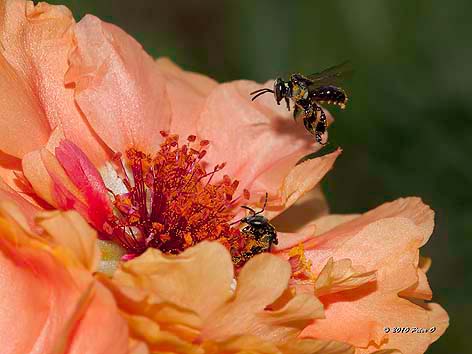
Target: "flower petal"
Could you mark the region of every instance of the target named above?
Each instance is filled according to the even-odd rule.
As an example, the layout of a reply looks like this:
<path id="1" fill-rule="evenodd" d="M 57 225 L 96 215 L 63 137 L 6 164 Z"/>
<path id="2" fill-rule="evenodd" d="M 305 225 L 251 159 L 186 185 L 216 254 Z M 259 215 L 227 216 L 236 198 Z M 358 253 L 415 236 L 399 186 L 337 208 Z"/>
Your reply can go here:
<path id="1" fill-rule="evenodd" d="M 39 103 L 35 98 L 25 80 L 20 77 L 0 53 L 0 70 L 2 74 L 0 77 L 0 104 L 2 108 L 2 114 L 0 118 L 0 127 L 1 131 L 6 132 L 0 141 L 0 150 L 1 150 L 13 156 L 20 158 L 28 152 L 38 148 L 42 145 L 46 143 L 50 130 L 49 125 Z"/>
<path id="2" fill-rule="evenodd" d="M 67 140 L 63 140 L 55 150 L 56 157 L 66 172 L 68 176 L 85 198 L 87 206 L 89 210 L 88 214 L 89 220 L 94 226 L 100 230 L 111 213 L 111 206 L 105 185 L 99 172 L 84 153 L 74 144 Z"/>
<path id="3" fill-rule="evenodd" d="M 242 269 L 237 279 L 237 286 L 233 299 L 217 310 L 205 324 L 202 334 L 203 338 L 219 341 L 230 337 L 243 335 L 248 333 L 275 343 L 285 342 L 290 338 L 296 337 L 302 328 L 312 319 L 321 317 L 323 312 L 322 305 L 314 296 L 306 294 L 294 295 L 281 309 L 269 311 L 265 308 L 275 302 L 287 288 L 291 273 L 291 268 L 288 262 L 269 254 L 260 254 L 248 261 Z M 238 317 L 238 321 L 233 320 Z"/>
<path id="4" fill-rule="evenodd" d="M 37 195 L 46 201 L 46 202 L 55 207 L 59 207 L 54 197 L 53 186 L 53 181 L 43 163 L 40 150 L 36 150 L 28 153 L 23 157 L 22 162 L 23 172 L 25 176 L 31 185 Z"/>
<path id="5" fill-rule="evenodd" d="M 147 345 L 152 352 L 157 352 L 161 353 L 163 350 L 170 349 L 175 353 L 196 354 L 202 354 L 201 349 L 196 345 L 190 343 L 167 331 L 161 329 L 157 323 L 146 317 L 133 315 L 125 315 L 125 317 L 128 321 L 132 336 L 141 340 L 147 343 Z"/>
<path id="6" fill-rule="evenodd" d="M 80 265 L 92 273 L 97 267 L 100 255 L 97 243 L 97 232 L 75 211 L 68 211 L 66 212 L 56 211 L 50 212 L 42 212 L 37 216 L 36 221 L 51 237 L 53 241 L 70 251 Z"/>
<path id="7" fill-rule="evenodd" d="M 137 287 L 158 294 L 160 299 L 194 311 L 204 319 L 231 297 L 231 284 L 233 277 L 233 267 L 229 254 L 221 244 L 215 243 L 202 242 L 177 256 L 167 256 L 155 249 L 149 248 L 143 255 L 125 263 L 114 275 L 114 279 L 119 283 L 130 285 L 129 280 Z"/>
<path id="8" fill-rule="evenodd" d="M 160 144 L 159 132 L 169 128 L 171 110 L 167 95 L 164 76 L 160 73 L 154 61 L 136 41 L 116 26 L 103 22 L 93 16 L 87 15 L 76 25 L 75 36 L 77 47 L 70 56 L 70 68 L 66 76 L 66 83 L 75 85 L 75 100 L 93 128 L 108 146 L 116 152 L 124 151 L 131 146 L 147 152 L 154 152 Z"/>
<path id="9" fill-rule="evenodd" d="M 177 134 L 185 138 L 196 133 L 196 124 L 203 109 L 208 95 L 219 83 L 205 76 L 196 73 L 185 71 L 172 62 L 167 58 L 160 58 L 155 61 L 159 71 L 163 75 L 168 99 L 170 103 L 172 114 L 170 130 L 173 134 Z"/>
<path id="10" fill-rule="evenodd" d="M 332 167 L 335 161 L 342 151 L 339 148 L 338 150 L 330 154 L 317 158 L 306 161 L 292 168 L 289 173 L 284 179 L 279 192 L 282 198 L 282 202 L 285 208 L 288 208 L 307 192 L 313 189 L 321 180 L 324 176 Z"/>
<path id="11" fill-rule="evenodd" d="M 114 293 L 120 307 L 127 315 L 131 327 L 140 334 L 138 338 L 158 347 L 173 334 L 179 338 L 196 343 L 218 345 L 233 337 L 250 334 L 273 343 L 284 343 L 291 338 L 295 338 L 305 326 L 315 318 L 320 318 L 323 314 L 322 304 L 311 294 L 291 295 L 287 289 L 291 273 L 291 269 L 289 263 L 276 256 L 268 254 L 257 255 L 247 262 L 238 275 L 236 290 L 232 289 L 233 277 L 233 265 L 228 251 L 218 242 L 203 242 L 176 256 L 166 256 L 154 249 L 149 249 L 143 254 L 124 264 L 114 274 L 112 280 L 100 277 L 103 283 Z M 150 337 L 143 332 L 145 323 L 162 331 Z M 289 296 L 281 296 L 288 292 Z M 199 320 L 193 314 L 198 314 Z"/>
<path id="12" fill-rule="evenodd" d="M 317 277 L 315 283 L 315 294 L 319 297 L 325 295 L 356 288 L 362 285 L 375 280 L 376 276 L 375 271 L 364 272 L 360 267 L 353 267 L 350 259 L 343 259 L 336 261 L 330 258 Z"/>
<path id="13" fill-rule="evenodd" d="M 128 330 L 127 325 L 123 318 L 118 314 L 115 301 L 109 292 L 100 284 L 96 282 L 95 293 L 84 315 L 76 326 L 75 332 L 70 344 L 70 348 L 67 354 L 98 353 L 105 353 L 128 354 Z M 97 337 L 97 333 L 102 333 L 98 336 Z"/>
<path id="14" fill-rule="evenodd" d="M 68 67 L 68 55 L 73 45 L 73 30 L 75 22 L 69 10 L 63 6 L 56 6 L 45 3 L 34 4 L 23 0 L 7 0 L 3 9 L 3 20 L 0 40 L 4 48 L 3 54 L 12 67 L 4 67 L 10 74 L 5 76 L 5 86 L 1 90 L 7 109 L 2 105 L 5 112 L 15 112 L 11 117 L 5 117 L 7 125 L 4 130 L 9 132 L 3 142 L 8 144 L 8 139 L 15 139 L 5 151 L 21 158 L 25 153 L 38 148 L 46 142 L 51 128 L 61 127 L 67 137 L 81 146 L 96 164 L 106 159 L 107 153 L 90 128 L 75 105 L 73 89 L 65 87 L 64 76 Z"/>
<path id="15" fill-rule="evenodd" d="M 319 185 L 311 191 L 306 193 L 305 195 L 298 199 L 296 203 L 291 206 L 281 214 L 270 221 L 274 225 L 278 232 L 286 232 L 295 233 L 303 230 L 303 228 L 317 220 L 323 216 L 327 215 L 329 210 L 327 202 L 320 185 Z"/>
<path id="16" fill-rule="evenodd" d="M 36 206 L 32 204 L 15 191 L 10 187 L 0 178 L 0 200 L 5 201 L 9 201 L 15 203 L 25 217 L 30 227 L 34 227 L 33 219 L 35 215 L 40 209 Z"/>
<path id="17" fill-rule="evenodd" d="M 53 181 L 49 174 L 41 156 L 41 149 L 33 151 L 26 154 L 21 161 L 22 170 L 25 177 L 37 195 L 51 205 L 57 208 L 58 205 L 54 197 Z M 51 134 L 45 148 L 50 154 L 54 154 L 55 148 L 59 145 L 60 141 L 65 139 L 65 136 L 60 128 L 56 128 Z"/>
<path id="18" fill-rule="evenodd" d="M 358 347 L 366 347 L 372 342 L 386 345 L 381 348 L 395 348 L 407 353 L 415 354 L 424 352 L 433 339 L 429 335 L 402 337 L 395 334 L 386 335 L 383 331 L 384 326 L 429 327 L 436 325 L 430 321 L 430 311 L 399 297 L 399 293 L 409 288 L 418 281 L 418 248 L 422 246 L 429 237 L 434 223 L 432 210 L 416 198 L 408 198 L 385 204 L 374 210 L 333 228 L 326 233 L 304 243 L 306 256 L 312 261 L 315 269 L 320 269 L 330 256 L 336 259 L 349 258 L 354 265 L 363 265 L 366 270 L 377 270 L 377 282 L 347 291 L 329 295 L 323 298 L 326 309 L 326 319 L 317 321 L 303 331 L 302 335 L 334 339 L 348 342 Z"/>
<path id="19" fill-rule="evenodd" d="M 67 344 L 68 354 L 89 353 L 102 353 L 110 350 L 114 353 L 126 353 L 127 337 L 127 329 L 123 319 L 119 317 L 114 301 L 106 290 L 98 284 L 94 283 L 89 273 L 79 269 L 69 272 L 60 261 L 53 256 L 47 244 L 41 242 L 38 238 L 29 236 L 24 230 L 5 214 L 3 206 L 0 221 L 0 291 L 0 340 L 2 344 L 2 351 L 6 353 L 50 353 L 62 340 L 65 332 L 72 335 Z M 83 315 L 79 319 L 75 316 L 77 305 L 91 284 L 93 284 L 93 294 L 88 301 L 88 306 L 80 306 Z M 109 330 L 99 336 L 91 335 L 105 327 Z M 71 317 L 77 320 L 73 327 L 73 333 L 69 332 Z"/>
<path id="20" fill-rule="evenodd" d="M 184 82 L 201 95 L 206 97 L 218 84 L 215 80 L 211 79 L 211 78 L 201 74 L 189 71 L 184 70 L 174 63 L 168 58 L 164 57 L 156 59 L 156 63 L 161 72 L 163 72 L 167 77 L 172 76 L 176 79 L 182 80 Z"/>
<path id="21" fill-rule="evenodd" d="M 55 156 L 46 149 L 41 149 L 40 152 L 41 161 L 52 181 L 53 188 L 52 189 L 52 197 L 58 207 L 64 210 L 75 209 L 83 216 L 87 218 L 88 216 L 88 210 L 86 204 L 86 200 L 79 189 L 72 182 Z M 49 183 L 50 179 L 46 179 L 44 183 Z"/>

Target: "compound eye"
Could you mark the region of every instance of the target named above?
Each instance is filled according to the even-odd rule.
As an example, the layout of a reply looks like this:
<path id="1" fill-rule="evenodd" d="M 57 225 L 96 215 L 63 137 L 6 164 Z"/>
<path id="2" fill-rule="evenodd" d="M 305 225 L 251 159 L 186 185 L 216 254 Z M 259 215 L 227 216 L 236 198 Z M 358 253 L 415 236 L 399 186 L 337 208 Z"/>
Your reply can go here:
<path id="1" fill-rule="evenodd" d="M 275 90 L 275 97 L 278 104 L 282 99 L 283 97 L 283 91 L 284 89 L 282 84 L 280 83 L 278 83 Z"/>

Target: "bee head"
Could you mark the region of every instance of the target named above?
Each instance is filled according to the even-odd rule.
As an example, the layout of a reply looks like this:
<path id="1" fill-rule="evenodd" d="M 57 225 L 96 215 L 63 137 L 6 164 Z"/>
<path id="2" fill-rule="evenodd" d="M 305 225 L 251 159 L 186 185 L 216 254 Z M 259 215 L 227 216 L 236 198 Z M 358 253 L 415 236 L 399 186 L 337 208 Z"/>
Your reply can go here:
<path id="1" fill-rule="evenodd" d="M 274 96 L 277 102 L 277 104 L 280 104 L 280 101 L 287 96 L 288 92 L 288 89 L 286 84 L 281 78 L 277 78 L 274 83 Z"/>
<path id="2" fill-rule="evenodd" d="M 251 216 L 247 216 L 241 219 L 241 222 L 245 223 L 252 226 L 253 227 L 260 227 L 265 225 L 268 223 L 268 219 L 265 217 L 261 215 L 249 215 Z"/>

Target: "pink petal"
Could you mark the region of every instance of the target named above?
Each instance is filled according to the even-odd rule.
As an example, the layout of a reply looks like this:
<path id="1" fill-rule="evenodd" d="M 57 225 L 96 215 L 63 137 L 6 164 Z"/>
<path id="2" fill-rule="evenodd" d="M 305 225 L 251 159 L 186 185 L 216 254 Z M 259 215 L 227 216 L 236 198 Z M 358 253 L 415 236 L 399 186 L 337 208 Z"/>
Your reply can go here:
<path id="1" fill-rule="evenodd" d="M 44 183 L 52 183 L 52 191 L 51 191 L 54 202 L 60 209 L 65 210 L 75 209 L 85 218 L 90 222 L 89 213 L 92 211 L 87 207 L 86 200 L 79 189 L 73 183 L 55 156 L 46 149 L 41 149 L 40 152 L 41 161 L 50 178 L 44 180 Z"/>
<path id="2" fill-rule="evenodd" d="M 169 129 L 171 109 L 167 96 L 164 76 L 160 73 L 154 61 L 136 41 L 116 26 L 103 22 L 93 16 L 87 15 L 75 27 L 75 38 L 78 46 L 70 56 L 70 68 L 66 76 L 66 83 L 75 85 L 75 100 L 95 131 L 113 151 L 123 151 L 132 146 L 147 152 L 153 152 L 158 148 L 160 141 L 159 131 Z"/>
<path id="3" fill-rule="evenodd" d="M 165 57 L 161 57 L 156 60 L 156 64 L 162 73 L 168 77 L 174 77 L 174 79 L 178 79 L 190 86 L 192 90 L 196 92 L 202 96 L 208 96 L 212 90 L 218 86 L 218 83 L 214 80 L 208 77 L 198 73 L 183 70 L 169 59 Z"/>
<path id="4" fill-rule="evenodd" d="M 111 206 L 107 191 L 101 176 L 98 171 L 85 154 L 74 144 L 67 140 L 63 140 L 55 150 L 57 159 L 62 166 L 73 183 L 80 191 L 84 197 L 88 208 L 88 216 L 91 223 L 100 230 L 111 213 Z"/>
<path id="5" fill-rule="evenodd" d="M 165 86 L 172 112 L 172 119 L 170 129 L 170 133 L 177 134 L 184 138 L 190 135 L 195 135 L 197 132 L 196 123 L 204 107 L 207 95 L 218 85 L 214 80 L 199 74 L 188 72 L 183 70 L 166 58 L 161 58 L 156 61 L 156 65 L 165 79 Z"/>
<path id="6" fill-rule="evenodd" d="M 1 149 L 21 158 L 27 152 L 38 148 L 46 142 L 50 128 L 61 127 L 67 137 L 81 146 L 96 164 L 101 163 L 107 157 L 107 153 L 90 128 L 75 105 L 73 89 L 65 87 L 64 76 L 68 68 L 68 55 L 73 46 L 73 30 L 75 23 L 70 11 L 65 6 L 55 6 L 44 3 L 36 4 L 20 0 L 9 0 L 5 6 L 0 40 L 4 49 L 3 53 L 11 67 L 3 69 L 11 74 L 2 77 L 7 78 L 0 92 L 6 105 L 2 105 L 4 112 L 8 112 L 11 118 L 6 117 L 5 122 L 13 122 L 8 124 L 6 137 L 17 140 L 6 149 Z M 9 143 L 4 138 L 3 143 Z"/>
<path id="7" fill-rule="evenodd" d="M 0 141 L 0 149 L 5 152 L 13 156 L 21 158 L 26 153 L 39 147 L 45 143 L 49 134 L 50 129 L 40 105 L 25 80 L 20 77 L 0 53 L 0 70 L 2 74 L 0 77 L 0 104 L 2 108 L 2 114 L 0 118 L 0 127 L 1 131 L 6 132 Z"/>

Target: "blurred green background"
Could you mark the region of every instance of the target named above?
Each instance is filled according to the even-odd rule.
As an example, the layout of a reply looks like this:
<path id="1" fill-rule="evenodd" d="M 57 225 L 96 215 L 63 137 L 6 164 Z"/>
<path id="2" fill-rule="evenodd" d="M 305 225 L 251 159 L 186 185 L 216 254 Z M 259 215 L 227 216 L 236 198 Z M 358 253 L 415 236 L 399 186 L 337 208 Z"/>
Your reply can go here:
<path id="1" fill-rule="evenodd" d="M 308 74 L 349 59 L 353 62 L 356 72 L 350 84 L 351 98 L 346 111 L 331 110 L 338 120 L 330 129 L 330 142 L 343 147 L 344 152 L 323 184 L 333 212 L 344 213 L 363 212 L 384 202 L 403 196 L 416 195 L 422 197 L 436 212 L 437 227 L 429 244 L 421 252 L 433 258 L 433 266 L 428 276 L 434 292 L 434 300 L 442 304 L 451 315 L 451 327 L 427 353 L 466 353 L 466 331 L 472 315 L 472 304 L 470 300 L 471 274 L 465 270 L 472 267 L 472 165 L 469 161 L 472 150 L 472 101 L 470 96 L 472 85 L 472 23 L 470 19 L 472 1 L 409 0 L 317 1 L 313 0 L 297 1 L 278 0 L 256 1 L 208 1 L 106 0 L 65 0 L 51 2 L 67 4 L 79 20 L 85 13 L 92 13 L 123 28 L 140 41 L 149 53 L 155 56 L 167 56 L 186 69 L 204 73 L 220 81 L 244 78 L 260 81 L 297 71 Z"/>

